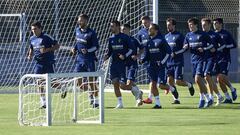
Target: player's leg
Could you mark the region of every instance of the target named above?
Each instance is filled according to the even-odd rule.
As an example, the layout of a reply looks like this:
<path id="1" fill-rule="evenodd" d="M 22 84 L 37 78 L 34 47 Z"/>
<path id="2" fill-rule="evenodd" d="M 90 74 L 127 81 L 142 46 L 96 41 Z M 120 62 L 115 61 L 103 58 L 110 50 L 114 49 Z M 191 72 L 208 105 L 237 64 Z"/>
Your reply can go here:
<path id="1" fill-rule="evenodd" d="M 175 67 L 173 66 L 168 66 L 167 69 L 167 77 L 168 75 L 167 80 L 168 85 L 169 85 L 176 88 L 174 81 L 175 69 L 174 71 Z M 179 99 L 174 96 L 172 92 L 174 102 L 171 104 L 180 104 L 180 103 Z M 177 94 L 174 95 L 178 95 L 178 93 L 176 89 Z"/>
<path id="2" fill-rule="evenodd" d="M 90 98 L 92 105 L 93 103 L 93 108 L 97 108 L 99 105 L 98 95 L 99 89 L 98 91 L 96 80 L 98 79 L 95 77 L 89 77 L 89 83 L 90 87 L 89 94 L 89 100 Z M 95 61 L 90 61 L 92 62 L 88 62 L 87 69 L 88 72 L 95 72 L 96 70 L 95 65 Z"/>
<path id="3" fill-rule="evenodd" d="M 204 81 L 203 74 L 204 74 L 203 71 L 204 63 L 202 62 L 198 62 L 200 63 L 195 63 L 194 65 L 195 71 L 196 69 L 195 73 L 195 77 L 194 75 L 195 82 L 197 85 L 200 91 L 200 99 L 199 106 L 197 107 L 202 108 L 205 106 L 205 102 L 204 97 L 205 97 L 207 102 L 207 106 L 206 107 L 210 106 L 211 104 L 212 106 L 212 103 L 207 92 L 207 88 Z"/>
<path id="4" fill-rule="evenodd" d="M 184 80 L 183 81 L 183 77 L 184 69 L 182 65 L 178 65 L 176 66 L 175 67 L 175 75 L 174 73 L 175 79 L 175 83 L 179 86 L 188 87 L 190 95 L 193 96 L 195 92 L 193 85 L 191 82 L 188 82 Z"/>

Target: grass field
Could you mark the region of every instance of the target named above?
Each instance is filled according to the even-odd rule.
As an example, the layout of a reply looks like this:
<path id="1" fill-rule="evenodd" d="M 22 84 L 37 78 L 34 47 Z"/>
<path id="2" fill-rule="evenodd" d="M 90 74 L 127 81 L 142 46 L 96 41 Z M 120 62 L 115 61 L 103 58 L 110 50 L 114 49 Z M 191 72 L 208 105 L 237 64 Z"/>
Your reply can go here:
<path id="1" fill-rule="evenodd" d="M 151 109 L 152 105 L 145 105 L 139 108 L 132 107 L 136 104 L 131 94 L 125 93 L 123 95 L 124 107 L 126 108 L 119 110 L 113 109 L 116 104 L 116 99 L 113 93 L 105 93 L 105 123 L 102 125 L 67 125 L 47 127 L 22 127 L 18 125 L 17 117 L 18 105 L 18 94 L 0 94 L 0 135 L 71 135 L 75 134 L 82 135 L 84 134 L 89 135 L 157 135 L 201 135 L 205 134 L 218 135 L 240 135 L 240 98 L 233 104 L 223 105 L 206 109 L 197 109 L 198 100 L 198 92 L 192 97 L 190 97 L 186 88 L 178 87 L 181 101 L 181 105 L 171 105 L 172 99 L 170 94 L 164 96 L 163 91 L 160 91 L 160 99 L 163 109 L 157 110 Z M 234 84 L 239 91 L 240 89 L 240 84 Z M 147 94 L 144 95 L 146 98 Z"/>

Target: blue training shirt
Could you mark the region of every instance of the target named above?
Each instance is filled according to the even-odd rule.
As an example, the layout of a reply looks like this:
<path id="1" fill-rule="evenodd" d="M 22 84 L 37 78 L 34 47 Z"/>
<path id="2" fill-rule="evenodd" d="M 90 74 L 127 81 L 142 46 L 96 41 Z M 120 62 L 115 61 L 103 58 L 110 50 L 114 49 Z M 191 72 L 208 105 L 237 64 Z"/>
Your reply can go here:
<path id="1" fill-rule="evenodd" d="M 56 40 L 55 40 L 50 36 L 47 34 L 42 32 L 40 36 L 38 36 L 38 37 L 34 35 L 30 37 L 30 48 L 33 50 L 34 58 L 35 61 L 40 64 L 54 64 L 55 62 L 55 58 L 53 50 L 52 52 L 42 53 L 40 51 L 41 48 L 51 48 L 53 46 L 58 44 Z"/>
<path id="2" fill-rule="evenodd" d="M 77 61 L 81 63 L 81 62 L 92 61 L 96 60 L 96 57 L 95 52 L 99 49 L 99 45 L 97 35 L 93 29 L 88 28 L 85 30 L 83 32 L 79 26 L 75 31 L 76 33 L 76 43 L 74 47 L 74 50 L 76 50 L 78 54 L 77 59 Z M 87 51 L 87 53 L 85 54 L 82 53 L 81 49 L 86 49 Z"/>
<path id="3" fill-rule="evenodd" d="M 147 43 L 150 39 L 150 37 L 148 33 L 148 29 L 144 27 L 143 27 L 138 31 L 137 35 L 137 39 L 140 41 L 141 45 L 145 47 Z"/>

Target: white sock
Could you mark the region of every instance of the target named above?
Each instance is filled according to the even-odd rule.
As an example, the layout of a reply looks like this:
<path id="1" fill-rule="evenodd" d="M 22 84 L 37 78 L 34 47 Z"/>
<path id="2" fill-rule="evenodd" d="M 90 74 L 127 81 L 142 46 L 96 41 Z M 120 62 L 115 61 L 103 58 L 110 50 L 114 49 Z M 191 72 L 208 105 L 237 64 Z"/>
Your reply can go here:
<path id="1" fill-rule="evenodd" d="M 160 106 L 160 100 L 159 96 L 155 96 L 155 104 L 159 106 Z"/>
<path id="2" fill-rule="evenodd" d="M 173 91 L 174 93 L 175 89 L 173 86 L 169 85 L 169 89 L 172 93 Z"/>
<path id="3" fill-rule="evenodd" d="M 200 100 L 204 100 L 204 94 L 202 93 L 198 94 L 200 95 Z"/>
<path id="4" fill-rule="evenodd" d="M 122 97 L 117 97 L 118 101 L 118 104 L 123 104 L 122 101 Z"/>
<path id="5" fill-rule="evenodd" d="M 192 84 L 188 82 L 187 83 L 186 81 L 188 88 L 192 87 Z"/>
<path id="6" fill-rule="evenodd" d="M 99 104 L 99 102 L 98 97 L 95 97 L 94 95 L 94 104 Z"/>
<path id="7" fill-rule="evenodd" d="M 40 96 L 40 101 L 42 106 L 45 105 L 46 105 L 46 101 L 45 96 Z"/>
<path id="8" fill-rule="evenodd" d="M 152 94 L 153 93 L 149 92 L 148 98 L 152 100 Z"/>
<path id="9" fill-rule="evenodd" d="M 205 93 L 207 94 L 204 94 L 205 97 L 207 102 L 211 99 L 210 98 L 209 94 Z"/>
<path id="10" fill-rule="evenodd" d="M 226 98 L 226 99 L 230 100 L 231 98 L 228 92 L 224 93 L 224 94 Z"/>

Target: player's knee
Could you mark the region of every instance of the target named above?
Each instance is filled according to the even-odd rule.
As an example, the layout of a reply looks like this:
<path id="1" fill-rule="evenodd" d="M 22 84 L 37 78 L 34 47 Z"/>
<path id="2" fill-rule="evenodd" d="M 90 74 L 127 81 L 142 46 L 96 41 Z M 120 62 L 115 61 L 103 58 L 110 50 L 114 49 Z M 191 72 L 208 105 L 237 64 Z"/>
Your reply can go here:
<path id="1" fill-rule="evenodd" d="M 195 83 L 199 84 L 200 82 L 201 84 L 202 79 L 203 78 L 199 75 L 196 75 L 195 78 Z"/>
<path id="2" fill-rule="evenodd" d="M 184 83 L 183 82 L 182 80 L 175 80 L 175 83 L 180 86 Z"/>
<path id="3" fill-rule="evenodd" d="M 223 74 L 219 74 L 217 77 L 217 81 L 219 82 L 223 82 L 224 80 L 224 75 Z"/>
<path id="4" fill-rule="evenodd" d="M 163 84 L 159 84 L 159 88 L 161 89 L 165 89 L 165 86 L 167 85 Z"/>
<path id="5" fill-rule="evenodd" d="M 113 78 L 112 80 L 112 84 L 114 84 L 119 83 L 119 79 L 117 78 Z"/>

